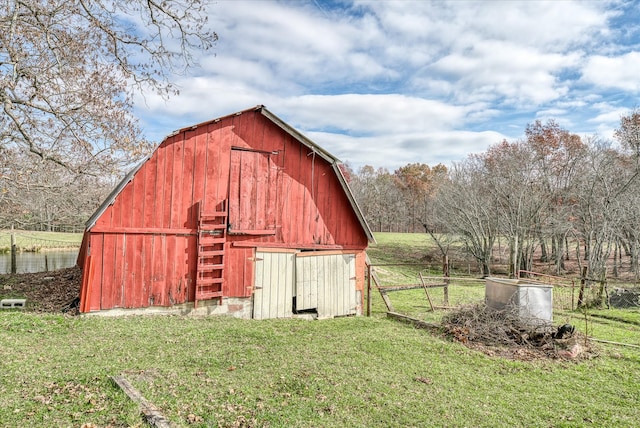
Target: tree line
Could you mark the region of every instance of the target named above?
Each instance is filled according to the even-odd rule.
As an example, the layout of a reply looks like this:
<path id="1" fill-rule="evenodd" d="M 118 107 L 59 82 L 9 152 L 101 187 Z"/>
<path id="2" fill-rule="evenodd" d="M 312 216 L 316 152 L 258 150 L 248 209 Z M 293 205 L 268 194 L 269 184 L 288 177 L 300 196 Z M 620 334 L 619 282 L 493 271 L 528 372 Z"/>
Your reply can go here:
<path id="1" fill-rule="evenodd" d="M 494 247 L 497 242 L 508 241 L 510 276 L 521 270 L 532 270 L 535 257 L 552 265 L 557 274 L 562 274 L 568 257 L 575 257 L 581 270 L 585 268 L 590 279 L 603 284 L 608 275 L 618 276 L 624 259 L 629 263 L 629 270 L 635 281 L 640 277 L 640 112 L 636 110 L 623 118 L 611 141 L 595 136 L 581 137 L 561 127 L 553 119 L 544 123 L 538 121 L 526 127 L 524 138 L 514 141 L 504 140 L 491 146 L 484 153 L 472 154 L 448 168 L 441 164 L 432 167 L 419 163 L 410 164 L 391 172 L 385 169 L 365 166 L 356 171 L 348 171 L 350 185 L 367 220 L 374 231 L 407 232 L 423 232 L 432 235 L 444 257 L 454 248 L 462 248 L 477 264 L 482 275 L 490 275 Z"/>

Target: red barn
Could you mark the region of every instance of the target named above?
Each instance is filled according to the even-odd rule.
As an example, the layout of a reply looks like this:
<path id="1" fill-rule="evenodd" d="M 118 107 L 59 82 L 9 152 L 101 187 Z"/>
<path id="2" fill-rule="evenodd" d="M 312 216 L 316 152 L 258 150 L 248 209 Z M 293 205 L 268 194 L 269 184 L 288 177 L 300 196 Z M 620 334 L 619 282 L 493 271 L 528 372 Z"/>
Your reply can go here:
<path id="1" fill-rule="evenodd" d="M 364 280 L 365 251 L 373 236 L 346 182 L 337 159 L 281 120 L 262 106 L 179 130 L 165 139 L 149 157 L 126 176 L 88 221 L 78 261 L 83 270 L 80 298 L 80 312 L 109 311 L 114 314 L 156 309 L 186 313 L 195 310 L 201 313 L 224 313 L 247 318 L 287 317 L 307 313 L 321 318 L 362 313 Z"/>

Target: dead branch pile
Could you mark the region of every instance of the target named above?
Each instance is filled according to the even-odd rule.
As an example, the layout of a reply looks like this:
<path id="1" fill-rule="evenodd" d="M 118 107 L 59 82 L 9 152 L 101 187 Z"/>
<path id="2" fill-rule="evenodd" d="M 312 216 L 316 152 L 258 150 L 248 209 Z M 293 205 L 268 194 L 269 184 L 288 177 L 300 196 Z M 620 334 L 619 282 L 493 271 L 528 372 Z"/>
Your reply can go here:
<path id="1" fill-rule="evenodd" d="M 487 354 L 504 356 L 509 358 L 529 360 L 539 358 L 574 358 L 585 353 L 585 340 L 579 340 L 580 333 L 574 332 L 563 337 L 558 337 L 558 329 L 549 324 L 528 322 L 522 319 L 515 308 L 508 308 L 504 310 L 498 310 L 482 305 L 472 305 L 453 311 L 443 317 L 442 324 L 446 334 L 455 340 L 472 348 L 481 350 Z"/>

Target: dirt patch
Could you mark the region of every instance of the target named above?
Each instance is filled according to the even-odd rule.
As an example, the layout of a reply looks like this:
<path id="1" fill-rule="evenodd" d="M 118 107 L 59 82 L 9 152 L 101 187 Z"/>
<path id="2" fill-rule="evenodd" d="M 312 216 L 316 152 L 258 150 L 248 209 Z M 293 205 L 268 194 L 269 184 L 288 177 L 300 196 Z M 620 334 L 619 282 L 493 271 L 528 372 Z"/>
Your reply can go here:
<path id="1" fill-rule="evenodd" d="M 0 299 L 15 298 L 26 298 L 26 310 L 35 312 L 68 313 L 76 313 L 79 300 L 81 277 L 81 270 L 77 267 L 49 272 L 32 273 L 11 275 L 0 275 Z"/>
<path id="2" fill-rule="evenodd" d="M 583 334 L 574 331 L 571 325 L 555 326 L 544 324 L 528 323 L 521 319 L 516 310 L 496 310 L 483 305 L 472 305 L 452 312 L 443 318 L 442 325 L 446 335 L 472 349 L 480 351 L 490 356 L 497 356 L 516 360 L 529 361 L 539 359 L 587 359 L 596 356 L 596 350 Z"/>

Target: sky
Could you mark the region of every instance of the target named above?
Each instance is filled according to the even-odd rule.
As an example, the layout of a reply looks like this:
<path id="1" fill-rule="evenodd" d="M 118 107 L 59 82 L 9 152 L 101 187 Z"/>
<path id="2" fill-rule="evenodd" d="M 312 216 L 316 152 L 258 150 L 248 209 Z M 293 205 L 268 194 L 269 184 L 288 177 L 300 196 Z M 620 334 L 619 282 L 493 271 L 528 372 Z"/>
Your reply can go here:
<path id="1" fill-rule="evenodd" d="M 135 114 L 139 117 L 146 137 L 158 144 L 174 130 L 261 105 L 356 170 L 365 165 L 394 170 L 409 163 L 444 164 L 448 166 L 505 139 L 513 142 L 523 138 L 527 124 L 552 119 L 574 134 L 612 139 L 621 117 L 640 107 L 640 1 L 390 1 L 330 1 L 316 0 L 278 1 L 218 0 L 210 4 L 209 25 L 220 37 L 215 47 L 197 58 L 199 63 L 186 74 L 173 76 L 181 94 L 165 100 L 150 93 L 136 99 Z"/>

